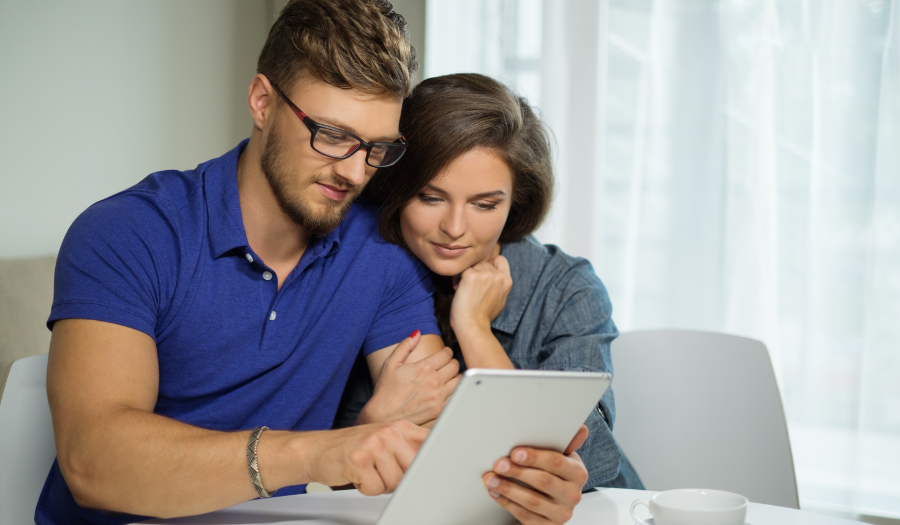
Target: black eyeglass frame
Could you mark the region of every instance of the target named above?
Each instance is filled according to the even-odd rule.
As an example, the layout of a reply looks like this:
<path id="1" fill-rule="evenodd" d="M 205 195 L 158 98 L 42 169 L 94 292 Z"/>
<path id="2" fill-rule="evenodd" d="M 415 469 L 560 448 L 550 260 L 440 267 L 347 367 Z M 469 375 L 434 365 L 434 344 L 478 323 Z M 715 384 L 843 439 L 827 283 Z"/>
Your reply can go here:
<path id="1" fill-rule="evenodd" d="M 309 130 L 311 134 L 310 139 L 310 145 L 313 150 L 327 157 L 337 159 L 345 159 L 350 157 L 361 149 L 366 149 L 366 156 L 365 160 L 366 164 L 374 168 L 382 168 L 391 166 L 400 160 L 405 153 L 408 147 L 405 137 L 402 136 L 394 142 L 367 142 L 354 134 L 342 129 L 322 124 L 316 121 L 310 117 L 292 102 L 286 95 L 275 83 L 270 81 L 270 83 L 279 96 L 284 100 L 301 121 Z M 323 152 L 314 146 L 314 142 L 318 131 L 323 128 L 347 135 L 358 141 L 358 145 L 343 156 L 337 156 Z M 397 158 L 388 164 L 375 165 L 368 160 L 374 146 L 383 146 L 389 148 L 401 150 Z"/>

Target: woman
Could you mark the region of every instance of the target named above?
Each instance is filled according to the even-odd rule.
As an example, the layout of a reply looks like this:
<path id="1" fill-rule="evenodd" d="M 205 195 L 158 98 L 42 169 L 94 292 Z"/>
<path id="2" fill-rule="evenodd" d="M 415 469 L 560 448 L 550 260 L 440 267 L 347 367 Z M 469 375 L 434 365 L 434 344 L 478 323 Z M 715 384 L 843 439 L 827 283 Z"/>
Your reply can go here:
<path id="1" fill-rule="evenodd" d="M 428 79 L 419 84 L 404 104 L 399 128 L 409 137 L 409 151 L 396 165 L 379 171 L 368 184 L 366 192 L 381 205 L 380 231 L 386 240 L 406 247 L 434 272 L 436 312 L 445 343 L 452 348 L 462 367 L 612 372 L 609 343 L 619 334 L 611 318 L 611 305 L 605 289 L 587 261 L 566 255 L 555 246 L 541 246 L 531 234 L 546 216 L 552 198 L 553 180 L 549 135 L 526 101 L 492 78 L 474 74 L 458 74 Z M 608 390 L 587 422 L 590 436 L 578 452 L 589 472 L 585 489 L 601 485 L 643 488 L 627 459 L 622 455 L 610 431 L 614 418 L 613 393 Z M 345 406 L 365 401 L 367 372 L 357 369 L 345 395 Z M 338 415 L 348 423 L 356 419 L 352 410 Z"/>

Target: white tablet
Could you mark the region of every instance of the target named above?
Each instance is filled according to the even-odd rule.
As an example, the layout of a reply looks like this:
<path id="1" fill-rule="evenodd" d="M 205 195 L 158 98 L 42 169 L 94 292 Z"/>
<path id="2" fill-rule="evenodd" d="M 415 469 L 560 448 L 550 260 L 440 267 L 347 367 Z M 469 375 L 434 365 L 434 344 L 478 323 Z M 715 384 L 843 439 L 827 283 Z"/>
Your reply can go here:
<path id="1" fill-rule="evenodd" d="M 563 451 L 596 406 L 610 383 L 610 374 L 603 373 L 468 369 L 403 479 L 378 520 L 377 525 L 455 525 L 459 524 L 504 525 L 516 520 L 490 497 L 482 481 L 483 474 L 492 470 L 495 460 L 508 455 L 515 446 L 529 446 Z"/>

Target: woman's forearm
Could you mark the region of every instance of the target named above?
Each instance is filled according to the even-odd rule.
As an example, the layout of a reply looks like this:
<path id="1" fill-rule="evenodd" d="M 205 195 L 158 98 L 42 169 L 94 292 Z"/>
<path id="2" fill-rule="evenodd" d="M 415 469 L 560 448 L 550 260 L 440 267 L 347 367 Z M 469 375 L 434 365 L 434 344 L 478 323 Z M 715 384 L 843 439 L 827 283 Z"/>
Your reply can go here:
<path id="1" fill-rule="evenodd" d="M 455 331 L 467 368 L 510 369 L 515 368 L 502 346 L 489 328 L 471 326 Z"/>

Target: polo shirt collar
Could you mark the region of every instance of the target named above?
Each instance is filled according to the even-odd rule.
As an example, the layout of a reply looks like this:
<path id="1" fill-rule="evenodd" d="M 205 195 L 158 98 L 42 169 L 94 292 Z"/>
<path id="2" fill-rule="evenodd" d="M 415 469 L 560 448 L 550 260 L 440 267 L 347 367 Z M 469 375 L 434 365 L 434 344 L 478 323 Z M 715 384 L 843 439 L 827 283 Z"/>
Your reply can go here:
<path id="1" fill-rule="evenodd" d="M 341 221 L 336 228 L 324 237 L 315 237 L 311 240 L 310 245 L 315 247 L 315 255 L 318 257 L 324 257 L 335 254 L 340 247 L 341 233 L 344 225 L 344 221 Z M 348 210 L 348 216 L 352 212 Z"/>
<path id="2" fill-rule="evenodd" d="M 222 156 L 207 162 L 200 168 L 203 174 L 208 214 L 208 229 L 214 258 L 218 258 L 236 249 L 249 250 L 249 245 L 241 213 L 237 179 L 238 160 L 250 139 L 245 139 L 233 149 Z M 334 253 L 340 248 L 340 239 L 343 222 L 325 237 L 315 237 L 309 242 L 315 257 L 323 257 Z"/>
<path id="3" fill-rule="evenodd" d="M 510 271 L 513 284 L 507 299 L 505 308 L 491 324 L 492 328 L 508 334 L 515 333 L 540 276 L 546 264 L 546 260 L 551 256 L 531 235 L 520 241 L 501 245 L 501 255 L 507 258 L 510 265 Z M 540 256 L 537 268 L 534 267 L 536 255 Z"/>
<path id="4" fill-rule="evenodd" d="M 218 258 L 235 249 L 249 247 L 243 223 L 238 192 L 237 177 L 238 160 L 250 139 L 245 139 L 233 149 L 224 155 L 210 161 L 202 168 L 208 215 L 208 227 L 213 257 Z"/>

